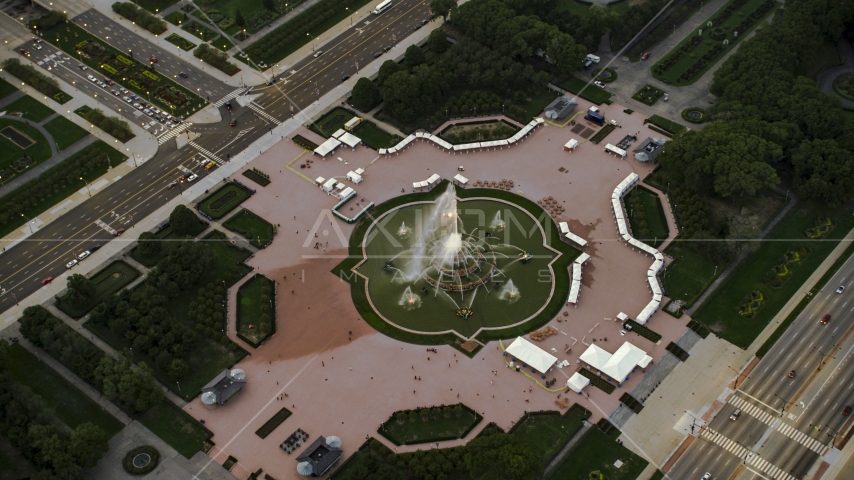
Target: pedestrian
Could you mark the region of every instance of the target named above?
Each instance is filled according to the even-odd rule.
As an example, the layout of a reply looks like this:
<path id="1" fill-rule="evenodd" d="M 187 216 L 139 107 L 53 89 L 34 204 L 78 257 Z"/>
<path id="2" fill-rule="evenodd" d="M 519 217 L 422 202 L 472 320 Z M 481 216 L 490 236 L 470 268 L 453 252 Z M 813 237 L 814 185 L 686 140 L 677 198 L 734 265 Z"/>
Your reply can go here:
<path id="1" fill-rule="evenodd" d="M 430 357 L 428 357 L 428 362 L 430 359 Z"/>
<path id="2" fill-rule="evenodd" d="M 325 364 L 322 360 L 322 367 L 325 367 Z"/>
<path id="3" fill-rule="evenodd" d="M 350 371 L 352 371 L 352 367 L 349 367 Z"/>

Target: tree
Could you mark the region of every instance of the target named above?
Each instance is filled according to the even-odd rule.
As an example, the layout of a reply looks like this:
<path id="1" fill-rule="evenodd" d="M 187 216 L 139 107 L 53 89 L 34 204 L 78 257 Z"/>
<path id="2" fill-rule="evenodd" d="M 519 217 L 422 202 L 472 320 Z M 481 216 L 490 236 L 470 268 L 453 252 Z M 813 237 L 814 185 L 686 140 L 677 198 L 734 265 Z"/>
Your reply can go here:
<path id="1" fill-rule="evenodd" d="M 242 14 L 238 8 L 235 12 L 235 23 L 240 27 L 245 27 L 246 23 L 246 22 Z"/>
<path id="2" fill-rule="evenodd" d="M 62 298 L 67 298 L 74 306 L 84 306 L 94 295 L 96 290 L 94 284 L 86 276 L 79 274 L 72 274 L 67 281 L 67 285 L 68 293 Z"/>
<path id="3" fill-rule="evenodd" d="M 446 22 L 448 20 L 448 16 L 452 10 L 457 6 L 457 0 L 431 0 L 430 8 L 434 15 L 442 17 Z"/>
<path id="4" fill-rule="evenodd" d="M 386 60 L 381 66 L 378 72 L 377 80 L 378 86 L 383 86 L 386 80 L 393 75 L 398 72 L 404 70 L 404 67 L 392 60 Z"/>
<path id="5" fill-rule="evenodd" d="M 404 62 L 407 68 L 411 69 L 426 62 L 426 57 L 422 49 L 416 45 L 410 45 L 405 52 Z"/>
<path id="6" fill-rule="evenodd" d="M 382 101 L 382 95 L 379 88 L 376 83 L 365 77 L 361 77 L 354 86 L 352 93 L 351 103 L 359 109 L 363 111 L 369 111 Z"/>
<path id="7" fill-rule="evenodd" d="M 272 0 L 262 0 L 262 2 L 263 8 L 267 10 L 272 12 L 275 8 L 274 1 Z"/>
<path id="8" fill-rule="evenodd" d="M 66 446 L 68 435 L 58 424 L 42 425 L 32 423 L 27 432 L 30 447 L 34 450 L 32 458 L 37 467 L 50 470 L 56 477 L 69 480 L 76 479 L 81 467 L 75 464 L 74 457 Z"/>
<path id="9" fill-rule="evenodd" d="M 530 446 L 520 441 L 516 436 L 508 434 L 496 434 L 474 439 L 467 444 L 464 459 L 469 473 L 472 478 L 486 478 L 506 480 L 520 480 L 537 479 L 542 469 L 540 459 Z"/>
<path id="10" fill-rule="evenodd" d="M 101 428 L 89 422 L 87 422 L 77 426 L 71 434 L 70 440 L 68 444 L 68 451 L 74 458 L 77 464 L 84 467 L 91 467 L 95 466 L 101 457 L 109 448 L 106 440 L 106 435 Z"/>
<path id="11" fill-rule="evenodd" d="M 198 218 L 190 209 L 183 205 L 178 205 L 171 213 L 169 219 L 170 224 L 174 232 L 179 235 L 197 235 L 199 232 L 200 221 Z"/>
<path id="12" fill-rule="evenodd" d="M 141 256 L 148 257 L 152 257 L 158 254 L 161 249 L 161 242 L 157 235 L 147 231 L 140 234 L 138 241 L 138 251 Z"/>
<path id="13" fill-rule="evenodd" d="M 841 147 L 836 141 L 831 139 L 825 140 L 816 139 L 802 143 L 791 155 L 792 163 L 795 169 L 794 185 L 800 195 L 806 198 L 819 198 L 832 206 L 838 206 L 850 199 L 851 193 L 854 189 L 854 153 Z"/>
<path id="14" fill-rule="evenodd" d="M 187 375 L 189 369 L 186 363 L 181 359 L 174 359 L 169 366 L 168 371 L 170 378 L 177 381 L 183 378 Z"/>
<path id="15" fill-rule="evenodd" d="M 430 34 L 428 38 L 427 44 L 430 49 L 434 52 L 438 54 L 445 52 L 449 48 L 449 43 L 447 40 L 447 35 L 442 28 L 438 28 L 433 30 Z"/>

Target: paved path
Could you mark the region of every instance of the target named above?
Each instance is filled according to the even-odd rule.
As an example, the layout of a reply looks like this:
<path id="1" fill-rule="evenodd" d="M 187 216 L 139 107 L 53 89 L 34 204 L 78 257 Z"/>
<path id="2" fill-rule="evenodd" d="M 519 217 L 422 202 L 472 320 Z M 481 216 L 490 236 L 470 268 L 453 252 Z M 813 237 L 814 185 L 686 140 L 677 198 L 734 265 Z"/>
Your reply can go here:
<path id="1" fill-rule="evenodd" d="M 57 146 L 55 141 L 52 136 L 42 125 L 37 122 L 31 121 L 25 118 L 20 117 L 12 115 L 3 115 L 1 118 L 21 123 L 23 123 L 36 129 L 48 140 L 49 147 L 50 147 L 52 156 L 56 156 L 58 152 Z"/>
<path id="2" fill-rule="evenodd" d="M 840 98 L 833 89 L 833 81 L 842 74 L 854 74 L 854 48 L 851 43 L 840 37 L 836 43 L 837 49 L 842 59 L 842 65 L 836 66 L 822 72 L 818 78 L 818 87 L 821 91 L 835 95 L 839 98 L 843 108 L 850 109 L 854 109 L 854 101 Z"/>
<path id="3" fill-rule="evenodd" d="M 738 254 L 735 260 L 732 261 L 719 277 L 715 279 L 712 283 L 686 312 L 689 316 L 693 316 L 703 303 L 707 300 L 747 257 L 751 252 L 749 248 L 744 248 Z M 756 240 L 761 240 L 784 218 L 797 202 L 797 197 L 794 193 L 786 192 L 791 197 L 789 203 L 772 219 L 760 233 Z"/>
<path id="4" fill-rule="evenodd" d="M 542 476 L 544 478 L 548 478 L 551 472 L 560 465 L 563 459 L 574 446 L 593 425 L 593 424 L 585 420 L 582 425 L 581 429 L 574 435 L 546 467 Z"/>
<path id="5" fill-rule="evenodd" d="M 60 152 L 54 152 L 51 158 L 29 169 L 24 173 L 15 177 L 11 182 L 4 182 L 4 184 L 0 189 L 0 197 L 10 193 L 24 184 L 34 179 L 49 169 L 66 159 L 72 156 L 98 140 L 95 136 L 88 135 L 65 150 Z M 51 143 L 52 150 L 55 148 L 52 137 L 48 136 Z M 9 118 L 5 116 L 2 118 Z"/>
<path id="6" fill-rule="evenodd" d="M 0 110 L 1 110 L 10 104 L 26 95 L 20 90 L 16 90 L 16 91 L 3 98 L 0 102 Z"/>

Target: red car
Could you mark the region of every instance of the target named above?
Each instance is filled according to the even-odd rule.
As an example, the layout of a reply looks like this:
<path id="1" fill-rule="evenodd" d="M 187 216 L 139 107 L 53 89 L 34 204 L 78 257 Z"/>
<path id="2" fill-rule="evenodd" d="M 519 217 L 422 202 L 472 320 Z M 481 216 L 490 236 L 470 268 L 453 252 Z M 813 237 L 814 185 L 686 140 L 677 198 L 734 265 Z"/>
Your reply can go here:
<path id="1" fill-rule="evenodd" d="M 30 55 L 29 53 L 26 49 L 22 48 L 19 50 L 21 54 L 25 56 L 29 56 Z"/>
<path id="2" fill-rule="evenodd" d="M 647 52 L 643 54 L 641 58 L 643 60 L 647 60 L 650 56 L 650 52 Z"/>
<path id="3" fill-rule="evenodd" d="M 46 285 L 52 282 L 53 278 L 54 277 L 49 276 L 47 277 L 41 281 L 41 285 Z"/>
<path id="4" fill-rule="evenodd" d="M 120 228 L 116 230 L 114 235 L 117 236 L 121 236 L 125 231 L 125 229 L 124 228 Z"/>
<path id="5" fill-rule="evenodd" d="M 157 58 L 153 55 L 149 57 L 150 64 L 151 63 L 157 63 Z"/>
<path id="6" fill-rule="evenodd" d="M 847 416 L 852 412 L 852 408 L 851 406 L 847 406 L 843 409 L 842 414 L 843 416 Z"/>
<path id="7" fill-rule="evenodd" d="M 822 319 L 820 323 L 824 325 L 828 324 L 829 320 L 831 319 L 831 315 L 830 314 L 826 314 Z"/>

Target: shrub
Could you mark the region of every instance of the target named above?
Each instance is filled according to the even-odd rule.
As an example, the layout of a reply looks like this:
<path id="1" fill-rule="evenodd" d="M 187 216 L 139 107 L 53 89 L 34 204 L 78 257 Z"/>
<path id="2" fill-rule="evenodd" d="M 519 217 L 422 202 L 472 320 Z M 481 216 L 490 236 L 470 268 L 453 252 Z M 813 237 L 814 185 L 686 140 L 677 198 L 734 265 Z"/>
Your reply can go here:
<path id="1" fill-rule="evenodd" d="M 106 116 L 102 110 L 98 109 L 92 109 L 86 105 L 75 110 L 75 113 L 82 117 L 118 140 L 124 143 L 135 137 L 130 128 L 129 124 L 125 121 L 117 117 Z"/>
<path id="2" fill-rule="evenodd" d="M 44 94 L 53 97 L 58 94 L 65 94 L 58 86 L 58 82 L 54 79 L 47 76 L 39 72 L 32 66 L 21 64 L 20 60 L 16 58 L 11 58 L 3 62 L 3 66 L 6 71 L 34 88 Z"/>
<path id="3" fill-rule="evenodd" d="M 31 27 L 39 30 L 43 33 L 53 28 L 57 25 L 61 23 L 67 22 L 67 17 L 66 13 L 52 10 L 41 17 L 30 22 Z"/>
<path id="4" fill-rule="evenodd" d="M 127 473 L 134 475 L 144 475 L 152 471 L 158 466 L 160 455 L 158 450 L 150 446 L 140 446 L 129 451 L 122 461 L 122 466 Z M 133 459 L 139 454 L 145 454 L 149 455 L 150 459 L 149 463 L 142 467 L 136 467 L 133 463 Z"/>
<path id="5" fill-rule="evenodd" d="M 113 11 L 124 17 L 134 22 L 143 28 L 157 35 L 164 33 L 167 29 L 167 25 L 164 20 L 148 11 L 137 6 L 133 3 L 129 2 L 117 2 L 112 5 Z"/>
<path id="6" fill-rule="evenodd" d="M 194 56 L 222 71 L 231 77 L 241 69 L 228 61 L 228 55 L 225 53 L 215 48 L 203 43 L 196 48 L 193 52 Z"/>

